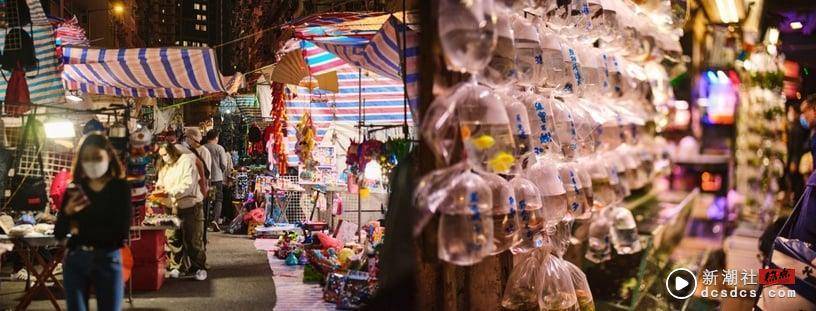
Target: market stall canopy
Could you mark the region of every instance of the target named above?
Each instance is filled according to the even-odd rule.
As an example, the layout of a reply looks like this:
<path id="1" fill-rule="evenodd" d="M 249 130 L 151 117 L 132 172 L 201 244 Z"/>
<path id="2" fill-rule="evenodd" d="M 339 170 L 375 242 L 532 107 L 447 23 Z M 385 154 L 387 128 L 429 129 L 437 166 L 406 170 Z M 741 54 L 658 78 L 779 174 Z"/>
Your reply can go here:
<path id="1" fill-rule="evenodd" d="M 407 24 L 403 21 L 400 14 L 368 13 L 358 13 L 352 16 L 345 12 L 342 16 L 334 16 L 318 15 L 296 28 L 296 38 L 301 40 L 301 48 L 312 75 L 317 76 L 333 71 L 346 64 L 368 70 L 397 81 L 403 81 L 402 55 L 404 51 L 405 63 L 405 85 L 412 110 L 416 108 L 418 80 L 417 64 L 418 46 L 418 36 L 417 29 L 408 26 L 414 18 L 412 13 L 406 15 Z"/>
<path id="2" fill-rule="evenodd" d="M 221 75 L 216 64 L 214 51 L 209 48 L 179 48 L 175 47 L 122 49 L 104 49 L 70 46 L 65 46 L 63 52 L 64 69 L 62 77 L 68 90 L 77 90 L 88 93 L 119 96 L 170 98 L 183 98 L 221 92 L 231 92 L 243 83 L 243 76 L 239 74 L 231 77 L 225 77 Z"/>
<path id="3" fill-rule="evenodd" d="M 296 36 L 301 37 L 314 27 L 318 27 L 331 26 L 353 21 L 364 19 L 369 17 L 385 15 L 387 13 L 381 12 L 334 12 L 330 13 L 321 13 L 304 17 L 293 21 L 289 23 L 289 26 L 296 28 Z"/>

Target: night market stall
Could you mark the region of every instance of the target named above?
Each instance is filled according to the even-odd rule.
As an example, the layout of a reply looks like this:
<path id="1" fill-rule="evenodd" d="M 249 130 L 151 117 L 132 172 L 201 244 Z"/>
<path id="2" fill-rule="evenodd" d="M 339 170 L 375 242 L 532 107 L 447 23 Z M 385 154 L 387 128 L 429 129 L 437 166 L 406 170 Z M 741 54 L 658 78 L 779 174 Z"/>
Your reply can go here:
<path id="1" fill-rule="evenodd" d="M 131 290 L 159 290 L 166 274 L 165 230 L 178 227 L 174 217 L 150 206 L 148 195 L 153 187 L 155 172 L 153 167 L 155 139 L 171 128 L 182 128 L 175 107 L 164 107 L 156 102 L 229 92 L 240 86 L 242 76 L 224 77 L 218 72 L 213 51 L 206 48 L 97 49 L 84 46 L 84 32 L 70 21 L 59 21 L 56 26 L 57 41 L 50 37 L 51 54 L 56 46 L 60 59 L 51 61 L 38 52 L 38 70 L 28 75 L 30 100 L 16 103 L 11 100 L 5 81 L 1 83 L 5 92 L 3 124 L 4 155 L 9 156 L 9 169 L 13 172 L 3 201 L 4 239 L 14 242 L 17 251 L 36 255 L 33 260 L 24 260 L 25 268 L 17 274 L 36 282 L 20 303 L 23 308 L 38 291 L 50 293 L 47 282 L 61 283 L 54 275 L 60 268 L 62 249 L 55 242 L 51 228 L 66 188 L 71 184 L 69 172 L 75 145 L 83 133 L 102 132 L 111 140 L 127 167 L 127 176 L 131 189 L 133 216 L 130 239 L 122 250 L 128 286 Z M 48 81 L 30 77 L 47 76 L 52 73 L 59 87 L 40 89 Z M 48 71 L 42 68 L 51 64 L 56 69 Z M 55 307 L 59 309 L 53 295 L 49 295 Z M 48 46 L 47 42 L 36 46 Z"/>
<path id="2" fill-rule="evenodd" d="M 233 199 L 240 212 L 226 230 L 246 233 L 259 239 L 256 246 L 273 252 L 281 261 L 273 270 L 288 269 L 283 265 L 305 265 L 303 282 L 326 284 L 323 297 L 326 301 L 345 307 L 359 306 L 371 293 L 376 283 L 378 250 L 385 232 L 379 221 L 386 214 L 390 170 L 404 158 L 415 144 L 412 107 L 416 101 L 416 74 L 414 68 L 416 53 L 416 33 L 409 31 L 395 15 L 377 13 L 329 13 L 305 18 L 291 23 L 295 35 L 279 53 L 279 62 L 262 70 L 254 94 L 243 94 L 227 97 L 219 105 L 221 128 L 236 129 L 230 139 L 237 153 L 238 165 Z M 407 37 L 409 54 L 401 49 Z M 402 71 L 407 60 L 409 67 L 407 75 Z M 399 57 L 403 55 L 410 55 L 406 61 Z"/>

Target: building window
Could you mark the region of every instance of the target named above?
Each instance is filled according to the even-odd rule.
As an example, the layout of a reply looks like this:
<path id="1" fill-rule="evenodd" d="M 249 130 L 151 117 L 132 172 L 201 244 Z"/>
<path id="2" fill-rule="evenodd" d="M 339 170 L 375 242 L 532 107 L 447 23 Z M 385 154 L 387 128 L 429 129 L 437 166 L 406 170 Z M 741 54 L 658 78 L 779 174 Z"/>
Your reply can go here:
<path id="1" fill-rule="evenodd" d="M 194 10 L 200 10 L 201 8 L 199 3 L 194 3 L 194 7 L 193 5 Z"/>
<path id="2" fill-rule="evenodd" d="M 207 5 L 205 4 L 201 4 L 200 7 L 201 7 L 201 11 L 207 11 Z"/>
<path id="3" fill-rule="evenodd" d="M 195 30 L 200 31 L 206 32 L 207 30 L 207 25 L 203 24 L 196 24 L 195 26 Z"/>
<path id="4" fill-rule="evenodd" d="M 183 41 L 182 44 L 184 46 L 188 46 L 188 41 Z"/>
<path id="5" fill-rule="evenodd" d="M 179 45 L 181 43 L 179 41 L 175 41 L 175 45 Z"/>
<path id="6" fill-rule="evenodd" d="M 196 20 L 201 21 L 205 21 L 207 20 L 207 16 L 202 14 L 196 14 Z"/>

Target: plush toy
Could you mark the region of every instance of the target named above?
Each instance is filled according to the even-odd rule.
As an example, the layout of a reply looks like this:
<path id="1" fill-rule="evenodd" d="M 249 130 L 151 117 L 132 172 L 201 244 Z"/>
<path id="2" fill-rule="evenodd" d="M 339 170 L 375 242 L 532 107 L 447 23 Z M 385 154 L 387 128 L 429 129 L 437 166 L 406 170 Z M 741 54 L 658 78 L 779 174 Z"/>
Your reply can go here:
<path id="1" fill-rule="evenodd" d="M 339 263 L 340 261 L 341 266 L 345 266 L 349 261 L 354 254 L 354 253 L 351 249 L 347 248 L 344 248 L 338 252 L 337 256 Z"/>
<path id="2" fill-rule="evenodd" d="M 286 258 L 285 260 L 285 264 L 288 266 L 293 266 L 298 265 L 299 261 L 297 257 L 295 256 L 294 252 L 290 252 Z"/>

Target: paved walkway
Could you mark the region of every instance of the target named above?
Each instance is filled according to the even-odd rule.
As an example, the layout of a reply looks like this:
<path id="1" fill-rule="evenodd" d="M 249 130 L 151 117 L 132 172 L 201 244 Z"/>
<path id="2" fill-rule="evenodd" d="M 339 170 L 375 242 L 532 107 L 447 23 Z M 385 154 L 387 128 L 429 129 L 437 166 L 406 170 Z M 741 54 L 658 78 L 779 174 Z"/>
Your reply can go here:
<path id="1" fill-rule="evenodd" d="M 133 305 L 124 304 L 127 310 L 272 310 L 284 310 L 273 306 L 276 302 L 276 288 L 268 260 L 263 251 L 256 250 L 251 240 L 242 235 L 229 235 L 217 233 L 209 233 L 210 243 L 207 253 L 210 267 L 209 280 L 203 281 L 171 279 L 166 281 L 162 289 L 155 292 L 134 293 Z M 3 282 L 0 292 L 0 310 L 12 309 L 22 294 L 24 282 Z M 29 310 L 51 310 L 52 306 L 46 299 L 33 302 Z M 95 310 L 95 301 L 91 300 L 93 307 Z M 308 310 L 308 308 L 299 308 L 299 310 Z"/>
<path id="2" fill-rule="evenodd" d="M 269 265 L 274 273 L 274 279 L 277 287 L 278 299 L 275 310 L 284 311 L 298 311 L 303 310 L 316 311 L 335 310 L 335 305 L 322 301 L 323 290 L 318 284 L 303 284 L 303 266 L 285 266 L 284 261 L 275 257 L 271 252 L 276 242 L 272 240 L 257 239 L 255 242 L 256 249 L 269 251 L 268 254 Z"/>

